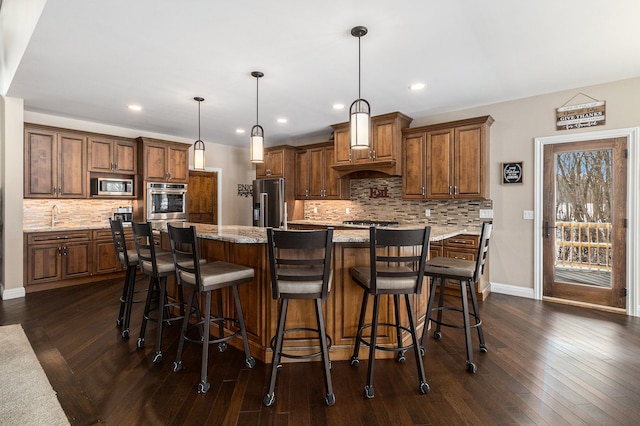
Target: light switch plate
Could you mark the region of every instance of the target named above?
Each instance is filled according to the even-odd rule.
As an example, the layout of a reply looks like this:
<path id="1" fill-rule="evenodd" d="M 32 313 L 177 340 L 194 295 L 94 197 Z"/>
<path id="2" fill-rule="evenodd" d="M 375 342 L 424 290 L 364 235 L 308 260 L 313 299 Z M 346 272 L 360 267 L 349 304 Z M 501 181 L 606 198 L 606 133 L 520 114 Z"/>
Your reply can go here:
<path id="1" fill-rule="evenodd" d="M 491 209 L 480 209 L 479 212 L 479 217 L 482 218 L 493 218 L 493 210 Z"/>
<path id="2" fill-rule="evenodd" d="M 345 210 L 346 215 L 347 214 L 350 214 L 350 208 L 347 207 Z"/>
<path id="3" fill-rule="evenodd" d="M 425 217 L 430 217 L 430 209 L 425 209 Z"/>
<path id="4" fill-rule="evenodd" d="M 533 220 L 534 218 L 534 212 L 530 210 L 524 210 L 523 213 L 523 219 L 526 220 Z"/>

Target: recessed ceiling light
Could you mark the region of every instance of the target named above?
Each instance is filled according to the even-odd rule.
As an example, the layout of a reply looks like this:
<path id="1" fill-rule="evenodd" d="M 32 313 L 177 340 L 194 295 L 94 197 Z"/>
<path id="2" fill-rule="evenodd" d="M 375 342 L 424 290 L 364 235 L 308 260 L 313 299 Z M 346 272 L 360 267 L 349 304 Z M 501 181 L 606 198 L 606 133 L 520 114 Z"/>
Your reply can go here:
<path id="1" fill-rule="evenodd" d="M 338 109 L 336 110 L 344 109 L 344 104 L 337 103 L 333 105 L 333 109 Z"/>
<path id="2" fill-rule="evenodd" d="M 409 89 L 415 91 L 424 89 L 427 86 L 423 83 L 416 83 L 409 86 Z"/>
<path id="3" fill-rule="evenodd" d="M 128 105 L 128 108 L 133 111 L 141 111 L 142 107 L 138 105 Z"/>
<path id="4" fill-rule="evenodd" d="M 246 130 L 239 128 L 234 131 L 239 134 L 243 134 L 246 132 L 244 131 Z"/>
<path id="5" fill-rule="evenodd" d="M 288 120 L 285 118 L 278 118 L 277 121 L 279 123 L 287 123 Z"/>

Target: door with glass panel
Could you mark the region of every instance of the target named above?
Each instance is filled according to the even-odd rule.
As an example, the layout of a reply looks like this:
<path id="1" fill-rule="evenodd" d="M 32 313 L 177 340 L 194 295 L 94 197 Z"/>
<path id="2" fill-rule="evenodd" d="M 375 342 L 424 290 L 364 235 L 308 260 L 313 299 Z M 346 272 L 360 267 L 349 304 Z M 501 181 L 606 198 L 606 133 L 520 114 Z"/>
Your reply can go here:
<path id="1" fill-rule="evenodd" d="M 626 264 L 627 146 L 626 137 L 599 140 L 545 145 L 544 150 L 543 243 L 543 296 L 584 303 L 625 309 L 626 305 Z"/>

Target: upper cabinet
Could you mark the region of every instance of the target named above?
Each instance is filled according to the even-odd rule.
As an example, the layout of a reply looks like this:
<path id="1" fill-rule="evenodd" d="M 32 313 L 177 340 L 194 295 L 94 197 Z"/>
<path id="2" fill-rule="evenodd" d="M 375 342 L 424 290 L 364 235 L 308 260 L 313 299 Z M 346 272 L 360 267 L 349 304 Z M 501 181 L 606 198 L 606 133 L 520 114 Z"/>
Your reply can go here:
<path id="1" fill-rule="evenodd" d="M 90 137 L 88 143 L 89 167 L 89 172 L 95 172 L 133 175 L 137 173 L 137 145 L 135 141 L 128 140 L 97 137 Z"/>
<path id="2" fill-rule="evenodd" d="M 138 169 L 141 170 L 144 181 L 188 183 L 188 150 L 192 145 L 141 137 L 137 139 L 139 155 L 139 164 Z"/>
<path id="3" fill-rule="evenodd" d="M 349 199 L 349 183 L 347 179 L 340 179 L 337 172 L 331 167 L 335 161 L 335 151 L 333 142 L 326 142 L 328 143 L 317 144 L 300 147 L 296 152 L 296 180 L 295 195 L 296 199 Z"/>
<path id="4" fill-rule="evenodd" d="M 332 167 L 342 176 L 357 171 L 362 171 L 366 170 L 377 171 L 392 175 L 400 175 L 402 171 L 401 152 L 402 129 L 408 127 L 413 119 L 399 112 L 395 112 L 372 117 L 371 142 L 371 147 L 367 149 L 351 150 L 349 144 L 349 122 L 332 125 L 334 131 L 335 163 Z"/>
<path id="5" fill-rule="evenodd" d="M 489 195 L 489 128 L 494 121 L 489 115 L 470 119 L 403 130 L 402 156 L 403 160 L 403 199 L 487 199 Z"/>
<path id="6" fill-rule="evenodd" d="M 87 137 L 71 132 L 60 132 L 56 130 L 26 125 L 24 140 L 24 198 L 87 198 Z"/>
<path id="7" fill-rule="evenodd" d="M 295 147 L 286 145 L 264 148 L 264 162 L 256 164 L 256 178 L 276 178 L 287 177 L 288 173 L 293 173 L 294 167 Z M 293 175 L 291 175 L 291 179 L 293 180 Z"/>

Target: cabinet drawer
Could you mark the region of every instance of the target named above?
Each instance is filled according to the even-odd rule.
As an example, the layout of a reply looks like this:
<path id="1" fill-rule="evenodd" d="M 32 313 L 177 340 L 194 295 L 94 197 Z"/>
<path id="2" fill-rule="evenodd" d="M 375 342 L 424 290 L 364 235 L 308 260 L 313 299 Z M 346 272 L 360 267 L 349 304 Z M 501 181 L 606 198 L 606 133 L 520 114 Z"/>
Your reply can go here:
<path id="1" fill-rule="evenodd" d="M 465 234 L 463 235 L 459 235 L 445 240 L 444 245 L 446 247 L 466 248 L 474 251 L 477 250 L 479 242 L 479 236 L 475 235 L 469 235 Z"/>
<path id="2" fill-rule="evenodd" d="M 91 231 L 87 230 L 88 231 L 78 231 L 46 233 L 31 233 L 27 234 L 27 242 L 29 245 L 36 244 L 44 244 L 54 242 L 81 241 L 90 241 Z"/>

